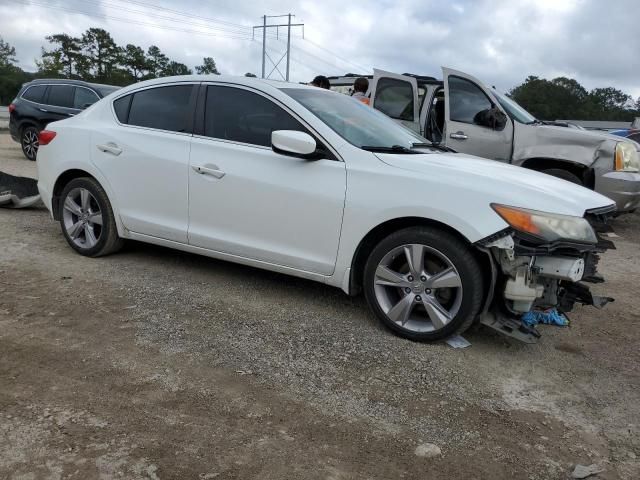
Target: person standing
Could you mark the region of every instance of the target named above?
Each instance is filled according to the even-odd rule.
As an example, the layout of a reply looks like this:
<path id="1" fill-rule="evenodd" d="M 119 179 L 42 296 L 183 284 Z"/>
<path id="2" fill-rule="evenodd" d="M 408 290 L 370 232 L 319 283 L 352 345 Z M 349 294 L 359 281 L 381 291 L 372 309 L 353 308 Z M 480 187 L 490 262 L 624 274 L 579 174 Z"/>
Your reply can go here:
<path id="1" fill-rule="evenodd" d="M 365 95 L 368 89 L 369 85 L 368 79 L 363 77 L 358 77 L 354 83 L 352 97 L 365 104 L 370 106 L 370 98 Z"/>
<path id="2" fill-rule="evenodd" d="M 322 75 L 318 75 L 312 80 L 311 85 L 314 86 L 325 89 L 330 89 L 330 83 L 327 77 Z"/>

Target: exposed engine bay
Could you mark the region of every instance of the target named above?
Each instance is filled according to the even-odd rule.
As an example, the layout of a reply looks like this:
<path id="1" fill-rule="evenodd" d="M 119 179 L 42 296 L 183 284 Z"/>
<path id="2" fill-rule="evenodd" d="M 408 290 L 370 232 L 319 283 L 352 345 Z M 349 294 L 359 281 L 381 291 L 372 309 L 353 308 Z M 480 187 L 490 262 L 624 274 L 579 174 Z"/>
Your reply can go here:
<path id="1" fill-rule="evenodd" d="M 615 208 L 608 207 L 587 212 L 585 218 L 596 233 L 597 243 L 587 243 L 559 240 L 552 242 L 545 242 L 538 238 L 510 228 L 496 234 L 478 243 L 478 248 L 490 256 L 492 265 L 492 284 L 488 303 L 480 317 L 480 323 L 508 336 L 527 343 L 535 343 L 541 335 L 537 329 L 524 323 L 521 318 L 528 312 L 555 309 L 563 315 L 572 311 L 576 303 L 602 308 L 614 298 L 591 295 L 588 284 L 603 283 L 604 279 L 597 271 L 599 254 L 609 249 L 615 249 L 615 244 L 601 235 L 612 230 L 607 222 L 615 212 Z"/>

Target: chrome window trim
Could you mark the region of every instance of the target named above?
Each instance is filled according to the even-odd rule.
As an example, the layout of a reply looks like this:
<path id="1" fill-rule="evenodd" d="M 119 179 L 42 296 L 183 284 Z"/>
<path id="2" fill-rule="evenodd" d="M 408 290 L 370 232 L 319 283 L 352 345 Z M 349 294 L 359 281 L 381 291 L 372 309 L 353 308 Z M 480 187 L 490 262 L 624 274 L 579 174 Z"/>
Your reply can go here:
<path id="1" fill-rule="evenodd" d="M 50 86 L 69 86 L 79 88 L 83 88 L 90 91 L 97 97 L 98 101 L 102 98 L 97 94 L 95 90 L 85 86 L 66 83 L 38 83 L 36 84 L 30 85 L 21 93 L 19 98 L 25 101 L 36 105 L 49 106 L 61 108 L 66 108 L 72 110 L 82 111 L 82 109 L 78 109 L 73 107 L 66 107 L 45 103 L 35 102 L 31 100 L 24 98 L 24 94 L 29 90 L 34 87 L 39 86 L 49 87 Z"/>

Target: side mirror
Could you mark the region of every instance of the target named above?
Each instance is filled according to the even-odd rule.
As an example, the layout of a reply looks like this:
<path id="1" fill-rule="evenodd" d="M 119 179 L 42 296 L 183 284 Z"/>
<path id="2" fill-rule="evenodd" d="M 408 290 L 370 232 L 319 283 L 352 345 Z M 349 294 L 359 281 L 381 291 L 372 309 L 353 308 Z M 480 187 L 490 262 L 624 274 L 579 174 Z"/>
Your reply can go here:
<path id="1" fill-rule="evenodd" d="M 280 154 L 309 159 L 315 159 L 317 146 L 315 139 L 310 135 L 304 132 L 291 130 L 278 130 L 272 132 L 271 137 L 272 147 L 273 151 Z"/>
<path id="2" fill-rule="evenodd" d="M 474 123 L 482 126 L 496 130 L 502 130 L 505 128 L 507 121 L 507 116 L 501 110 L 494 106 L 494 107 L 479 112 L 475 115 L 474 119 Z"/>

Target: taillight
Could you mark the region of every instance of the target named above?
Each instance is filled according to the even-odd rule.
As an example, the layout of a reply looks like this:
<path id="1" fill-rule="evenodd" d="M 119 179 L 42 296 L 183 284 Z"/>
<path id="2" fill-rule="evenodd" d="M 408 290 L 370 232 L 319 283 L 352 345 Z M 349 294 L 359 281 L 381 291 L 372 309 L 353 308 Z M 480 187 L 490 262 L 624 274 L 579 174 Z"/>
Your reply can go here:
<path id="1" fill-rule="evenodd" d="M 48 144 L 54 139 L 56 135 L 56 131 L 43 130 L 39 133 L 38 138 L 39 146 L 47 145 Z"/>
<path id="2" fill-rule="evenodd" d="M 16 108 L 15 104 L 11 103 L 8 107 L 8 110 L 10 114 L 16 109 Z"/>

